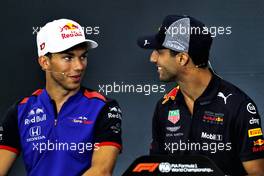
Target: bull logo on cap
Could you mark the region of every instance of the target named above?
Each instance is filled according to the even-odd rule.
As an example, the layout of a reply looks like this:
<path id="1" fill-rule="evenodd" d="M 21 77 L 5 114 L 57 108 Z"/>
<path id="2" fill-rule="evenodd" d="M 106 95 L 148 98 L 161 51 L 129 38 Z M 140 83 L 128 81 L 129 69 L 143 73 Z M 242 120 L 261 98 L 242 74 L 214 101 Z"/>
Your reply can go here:
<path id="1" fill-rule="evenodd" d="M 67 23 L 67 24 L 62 27 L 61 26 L 61 31 L 59 32 L 67 31 L 68 30 L 72 30 L 79 29 L 79 27 L 78 26 L 73 24 L 74 23 Z"/>

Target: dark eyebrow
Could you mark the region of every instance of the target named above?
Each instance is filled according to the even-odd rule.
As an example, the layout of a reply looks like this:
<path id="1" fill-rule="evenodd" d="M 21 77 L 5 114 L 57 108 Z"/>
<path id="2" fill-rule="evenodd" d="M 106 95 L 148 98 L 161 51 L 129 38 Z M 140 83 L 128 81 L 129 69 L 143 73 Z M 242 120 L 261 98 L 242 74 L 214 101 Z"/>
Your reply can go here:
<path id="1" fill-rule="evenodd" d="M 82 56 L 89 54 L 88 53 L 88 51 L 86 51 L 82 54 L 80 55 Z"/>
<path id="2" fill-rule="evenodd" d="M 75 54 L 69 51 L 64 51 L 66 52 L 62 52 L 59 54 L 66 54 L 71 56 L 75 56 L 73 55 Z"/>

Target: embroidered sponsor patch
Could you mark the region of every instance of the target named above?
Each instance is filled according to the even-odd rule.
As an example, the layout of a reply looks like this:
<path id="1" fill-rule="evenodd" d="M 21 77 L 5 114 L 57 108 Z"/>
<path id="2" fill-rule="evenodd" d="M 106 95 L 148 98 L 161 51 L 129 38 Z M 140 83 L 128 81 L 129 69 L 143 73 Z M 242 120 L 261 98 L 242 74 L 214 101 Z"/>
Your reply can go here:
<path id="1" fill-rule="evenodd" d="M 168 116 L 168 120 L 174 124 L 176 124 L 180 119 L 180 112 L 177 108 L 177 110 L 173 110 L 169 111 Z"/>
<path id="2" fill-rule="evenodd" d="M 261 136 L 262 134 L 261 128 L 256 128 L 248 130 L 248 136 L 250 137 Z"/>

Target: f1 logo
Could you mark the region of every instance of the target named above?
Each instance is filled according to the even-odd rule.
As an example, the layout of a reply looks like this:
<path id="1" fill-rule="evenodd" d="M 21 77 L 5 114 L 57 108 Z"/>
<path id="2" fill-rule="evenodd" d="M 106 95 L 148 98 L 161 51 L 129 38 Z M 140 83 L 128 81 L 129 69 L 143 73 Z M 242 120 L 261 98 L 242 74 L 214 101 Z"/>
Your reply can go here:
<path id="1" fill-rule="evenodd" d="M 31 137 L 35 137 L 40 135 L 41 133 L 41 127 L 39 126 L 33 126 L 35 127 L 31 127 L 29 131 Z"/>
<path id="2" fill-rule="evenodd" d="M 159 163 L 139 163 L 133 170 L 133 172 L 139 172 L 143 171 L 154 172 L 157 167 L 158 167 Z"/>

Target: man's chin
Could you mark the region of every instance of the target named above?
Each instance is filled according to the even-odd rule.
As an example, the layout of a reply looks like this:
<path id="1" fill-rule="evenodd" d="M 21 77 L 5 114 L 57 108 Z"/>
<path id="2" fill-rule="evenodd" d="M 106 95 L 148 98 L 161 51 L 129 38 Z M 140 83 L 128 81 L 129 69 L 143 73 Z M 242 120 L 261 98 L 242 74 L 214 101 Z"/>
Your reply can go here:
<path id="1" fill-rule="evenodd" d="M 159 80 L 162 82 L 167 83 L 173 82 L 173 79 L 166 78 L 160 77 L 159 76 Z"/>
<path id="2" fill-rule="evenodd" d="M 79 84 L 71 84 L 73 85 L 69 85 L 65 86 L 65 89 L 69 91 L 74 91 L 80 89 L 81 85 Z"/>

